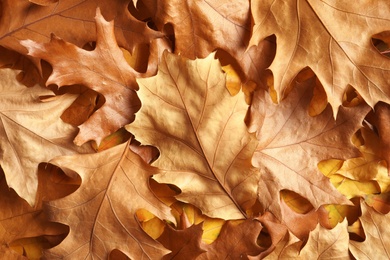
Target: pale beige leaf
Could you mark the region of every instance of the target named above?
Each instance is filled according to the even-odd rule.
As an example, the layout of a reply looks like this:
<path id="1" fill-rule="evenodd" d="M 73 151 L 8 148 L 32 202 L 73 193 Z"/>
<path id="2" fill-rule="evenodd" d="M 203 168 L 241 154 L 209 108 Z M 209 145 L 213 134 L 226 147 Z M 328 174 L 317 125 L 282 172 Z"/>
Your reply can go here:
<path id="1" fill-rule="evenodd" d="M 274 76 L 275 89 L 278 93 L 280 101 L 284 98 L 285 92 L 292 82 L 295 76 L 304 68 L 308 66 L 314 71 L 323 85 L 335 116 L 342 101 L 343 95 L 349 85 L 353 86 L 370 106 L 374 106 L 379 101 L 390 102 L 390 93 L 389 82 L 390 61 L 376 50 L 371 41 L 371 36 L 390 29 L 390 22 L 389 17 L 390 7 L 388 0 L 368 1 L 359 1 L 352 4 L 348 1 L 325 0 L 321 1 L 313 0 L 292 1 L 274 0 L 267 0 L 263 1 L 251 1 L 251 9 L 254 21 L 253 34 L 249 45 L 255 45 L 270 35 L 276 35 L 277 41 L 277 49 L 275 58 L 270 67 Z"/>
<path id="2" fill-rule="evenodd" d="M 166 219 L 176 223 L 170 212 L 170 208 L 161 202 L 151 191 L 148 184 L 151 176 L 158 173 L 158 170 L 145 163 L 139 156 L 131 151 L 128 142 L 96 154 L 57 157 L 50 162 L 60 167 L 68 174 L 79 174 L 83 182 L 78 190 L 67 197 L 48 203 L 48 211 L 53 221 L 59 222 L 70 226 L 70 232 L 66 239 L 58 246 L 45 252 L 45 256 L 49 259 L 57 258 L 70 259 L 107 259 L 112 250 L 117 249 L 133 259 L 158 259 L 170 252 L 143 231 L 136 216 L 136 211 L 142 207 L 161 219 Z"/>
<path id="3" fill-rule="evenodd" d="M 157 76 L 145 79 L 139 79 L 140 89 L 138 94 L 143 103 L 141 110 L 137 113 L 136 120 L 126 127 L 141 143 L 156 146 L 161 152 L 160 158 L 153 164 L 166 172 L 153 177 L 159 182 L 173 184 L 179 187 L 182 193 L 177 196 L 180 200 L 190 203 L 201 209 L 204 214 L 212 217 L 225 219 L 246 218 L 246 210 L 252 206 L 256 199 L 256 193 L 258 178 L 258 172 L 251 164 L 251 157 L 257 143 L 253 135 L 248 133 L 244 120 L 247 108 L 243 93 L 231 97 L 225 86 L 225 76 L 218 61 L 211 55 L 204 59 L 190 60 L 165 52 Z"/>
<path id="4" fill-rule="evenodd" d="M 385 215 L 377 212 L 372 208 L 366 205 L 362 199 L 361 204 L 362 215 L 360 218 L 361 224 L 363 228 L 365 236 L 365 240 L 363 242 L 359 242 L 351 240 L 350 243 L 349 248 L 353 256 L 358 259 L 390 259 L 390 233 L 388 232 L 388 228 L 390 221 L 390 215 L 388 214 Z"/>
<path id="5" fill-rule="evenodd" d="M 94 152 L 89 144 L 79 147 L 76 146 L 71 142 L 77 133 L 77 129 L 63 122 L 60 118 L 63 111 L 75 100 L 76 96 L 70 95 L 63 95 L 49 102 L 41 102 L 38 96 L 45 95 L 54 95 L 51 91 L 37 85 L 31 88 L 27 88 L 19 83 L 15 78 L 17 72 L 9 69 L 0 69 L 0 162 L 5 174 L 8 185 L 12 188 L 31 205 L 34 205 L 36 196 L 38 181 L 37 176 L 39 163 L 48 161 L 56 156 L 78 153 Z"/>

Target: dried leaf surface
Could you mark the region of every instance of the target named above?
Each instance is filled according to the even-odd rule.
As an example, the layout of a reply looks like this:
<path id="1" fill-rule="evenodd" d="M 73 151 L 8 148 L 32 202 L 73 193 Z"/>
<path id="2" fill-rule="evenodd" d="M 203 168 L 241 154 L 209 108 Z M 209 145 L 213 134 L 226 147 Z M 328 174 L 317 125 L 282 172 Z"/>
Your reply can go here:
<path id="1" fill-rule="evenodd" d="M 252 1 L 251 6 L 254 22 L 253 34 L 249 45 L 256 44 L 269 35 L 275 34 L 277 39 L 277 50 L 275 58 L 270 67 L 275 79 L 275 87 L 280 99 L 284 98 L 284 93 L 300 70 L 308 66 L 315 72 L 324 87 L 335 115 L 342 102 L 342 97 L 348 85 L 352 85 L 363 97 L 366 102 L 372 107 L 379 101 L 390 102 L 389 76 L 390 66 L 389 60 L 380 54 L 371 43 L 371 37 L 375 34 L 389 30 L 390 24 L 388 17 L 390 10 L 387 0 L 379 0 L 374 5 L 369 1 L 361 1 L 353 5 L 347 2 L 336 1 L 332 0 L 318 1 L 313 0 L 297 1 L 269 0 L 265 1 Z"/>
<path id="2" fill-rule="evenodd" d="M 197 258 L 199 259 L 247 259 L 248 255 L 256 255 L 265 250 L 257 244 L 257 238 L 263 226 L 257 221 L 252 219 L 248 219 L 240 223 L 229 221 L 225 223 L 217 240 L 209 245 L 203 247 L 207 251 Z"/>
<path id="3" fill-rule="evenodd" d="M 114 26 L 113 22 L 107 22 L 98 10 L 96 16 L 96 27 L 97 37 L 96 48 L 92 51 L 86 51 L 55 36 L 52 36 L 51 42 L 42 44 L 27 39 L 21 43 L 29 49 L 29 55 L 46 60 L 51 63 L 53 67 L 53 71 L 46 84 L 55 84 L 61 87 L 65 85 L 81 84 L 90 88 L 103 95 L 105 99 L 105 104 L 93 114 L 86 122 L 79 126 L 80 131 L 75 139 L 75 143 L 80 145 L 90 140 L 95 140 L 99 145 L 103 138 L 114 132 L 124 125 L 134 121 L 134 113 L 140 108 L 140 103 L 135 91 L 138 87 L 135 81 L 135 77 L 140 74 L 129 66 L 125 59 L 121 50 L 118 46 L 114 34 Z"/>
<path id="4" fill-rule="evenodd" d="M 364 105 L 353 108 L 342 108 L 335 122 L 330 107 L 316 117 L 309 117 L 307 110 L 311 97 L 310 88 L 313 78 L 295 87 L 287 98 L 278 105 L 274 104 L 265 92 L 259 90 L 254 96 L 251 111 L 250 130 L 256 132 L 259 143 L 253 158 L 254 165 L 260 168 L 261 176 L 259 183 L 259 199 L 264 210 L 269 210 L 281 220 L 280 199 L 280 191 L 284 189 L 294 191 L 308 200 L 316 209 L 325 204 L 349 204 L 348 200 L 335 189 L 326 177 L 317 169 L 317 164 L 326 158 L 336 158 L 343 159 L 360 155 L 351 142 L 352 135 L 359 128 L 364 117 L 368 112 L 368 108 Z"/>
<path id="5" fill-rule="evenodd" d="M 156 146 L 160 151 L 162 156 L 153 164 L 166 172 L 154 177 L 158 182 L 173 184 L 180 188 L 182 193 L 177 196 L 180 200 L 191 203 L 200 209 L 208 216 L 225 219 L 245 218 L 246 210 L 255 202 L 258 177 L 257 171 L 251 164 L 251 157 L 257 142 L 254 137 L 248 133 L 244 120 L 247 108 L 243 93 L 231 97 L 225 87 L 225 78 L 218 61 L 211 55 L 206 58 L 193 61 L 166 52 L 159 67 L 158 76 L 138 80 L 140 87 L 139 96 L 143 103 L 142 108 L 137 114 L 135 122 L 126 127 L 141 143 Z"/>
<path id="6" fill-rule="evenodd" d="M 10 246 L 15 240 L 26 238 L 36 237 L 46 235 L 58 235 L 65 232 L 61 224 L 49 222 L 47 218 L 42 211 L 41 204 L 34 207 L 30 206 L 12 190 L 8 189 L 4 174 L 0 171 L 0 206 L 2 210 L 0 212 L 0 254 L 3 259 L 27 259 L 27 258 L 13 250 Z"/>
<path id="7" fill-rule="evenodd" d="M 35 203 L 38 181 L 37 176 L 39 163 L 48 161 L 56 156 L 80 153 L 92 152 L 93 150 L 88 144 L 80 148 L 71 143 L 77 132 L 77 129 L 63 122 L 60 118 L 61 114 L 74 100 L 76 96 L 70 95 L 63 95 L 51 101 L 45 102 L 41 102 L 39 98 L 42 95 L 52 95 L 53 93 L 49 90 L 38 86 L 27 88 L 15 80 L 16 72 L 9 69 L 1 69 L 0 74 L 0 119 L 0 162 L 5 174 L 8 185 L 12 188 L 31 205 Z"/>
<path id="8" fill-rule="evenodd" d="M 202 234 L 203 232 L 202 227 L 202 223 L 197 225 L 192 225 L 192 226 L 182 230 L 176 230 L 170 226 L 166 225 L 164 232 L 158 239 L 166 248 L 172 251 L 172 252 L 164 257 L 164 259 L 173 259 L 177 260 L 182 259 L 196 259 L 199 255 L 205 251 L 201 247 Z"/>
<path id="9" fill-rule="evenodd" d="M 121 1 L 101 0 L 78 0 L 60 1 L 50 4 L 51 0 L 34 0 L 34 2 L 43 4 L 45 6 L 39 6 L 28 1 L 22 1 L 4 0 L 2 6 L 2 14 L 0 17 L 0 45 L 16 51 L 20 53 L 25 53 L 25 48 L 18 42 L 28 39 L 42 43 L 49 41 L 52 33 L 80 47 L 84 46 L 86 43 L 95 41 L 96 37 L 95 23 L 94 19 L 96 12 L 96 8 L 100 7 L 105 17 L 109 20 L 115 19 L 116 26 L 115 31 L 119 44 L 126 49 L 132 51 L 135 46 L 139 44 L 149 44 L 150 40 L 161 37 L 162 33 L 154 31 L 147 26 L 145 22 L 139 21 L 132 16 L 127 9 L 130 0 Z"/>
<path id="10" fill-rule="evenodd" d="M 148 165 L 137 155 L 130 150 L 127 142 L 96 154 L 58 157 L 50 162 L 60 167 L 68 174 L 78 173 L 82 180 L 82 185 L 76 192 L 62 199 L 49 202 L 49 213 L 53 220 L 70 226 L 70 232 L 67 238 L 58 246 L 45 252 L 47 258 L 59 257 L 91 259 L 96 257 L 106 259 L 113 249 L 117 249 L 134 259 L 159 259 L 169 252 L 160 244 L 145 233 L 140 226 L 135 214 L 139 208 L 144 208 L 161 219 L 166 219 L 175 222 L 168 207 L 155 197 L 149 188 L 148 183 L 149 179 L 153 174 L 157 174 L 158 170 Z"/>
<path id="11" fill-rule="evenodd" d="M 386 259 L 390 258 L 390 235 L 388 231 L 388 226 L 390 219 L 390 215 L 388 214 L 384 215 L 375 211 L 373 208 L 371 208 L 364 203 L 364 201 L 361 201 L 361 205 L 362 215 L 360 218 L 361 224 L 362 224 L 365 236 L 365 240 L 363 242 L 351 241 L 350 242 L 349 248 L 353 256 L 358 259 Z"/>
<path id="12" fill-rule="evenodd" d="M 153 16 L 157 26 L 161 31 L 167 24 L 172 25 L 175 39 L 175 53 L 182 55 L 191 59 L 200 58 L 204 58 L 214 51 L 218 50 L 222 50 L 229 54 L 241 69 L 240 75 L 247 80 L 252 80 L 258 83 L 262 81 L 262 74 L 258 72 L 268 67 L 274 56 L 275 44 L 271 41 L 262 41 L 259 45 L 247 50 L 250 34 L 250 23 L 249 2 L 245 0 L 230 1 L 228 0 L 209 1 L 167 0 L 157 0 L 146 3 L 148 7 L 154 13 Z"/>

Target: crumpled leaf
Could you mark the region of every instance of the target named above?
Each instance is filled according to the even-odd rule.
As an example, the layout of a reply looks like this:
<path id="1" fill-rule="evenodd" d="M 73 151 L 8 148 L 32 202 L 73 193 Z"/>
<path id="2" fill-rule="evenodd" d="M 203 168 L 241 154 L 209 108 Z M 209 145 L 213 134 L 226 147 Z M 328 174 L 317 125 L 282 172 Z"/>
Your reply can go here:
<path id="1" fill-rule="evenodd" d="M 134 78 L 140 74 L 130 67 L 126 61 L 120 48 L 119 48 L 114 35 L 114 26 L 113 22 L 107 22 L 101 14 L 98 8 L 95 19 L 97 36 L 96 48 L 92 51 L 87 51 L 79 48 L 55 36 L 52 37 L 50 42 L 42 44 L 29 40 L 22 41 L 22 43 L 29 51 L 29 55 L 46 60 L 51 63 L 53 67 L 53 71 L 46 83 L 48 85 L 55 84 L 61 87 L 65 85 L 80 84 L 84 85 L 103 95 L 106 100 L 102 107 L 92 114 L 86 122 L 79 126 L 80 130 L 74 141 L 78 146 L 90 140 L 95 140 L 98 145 L 103 138 L 111 134 L 126 124 L 131 123 L 134 119 L 134 113 L 140 108 L 140 103 L 135 92 L 138 88 Z"/>
<path id="2" fill-rule="evenodd" d="M 145 233 L 140 226 L 135 214 L 138 208 L 144 208 L 161 219 L 167 219 L 175 223 L 175 219 L 170 213 L 170 208 L 157 199 L 150 190 L 148 184 L 150 176 L 159 173 L 157 169 L 148 165 L 137 155 L 130 150 L 128 142 L 96 154 L 58 157 L 49 162 L 62 168 L 67 175 L 79 174 L 82 180 L 80 188 L 74 193 L 64 198 L 48 202 L 48 211 L 53 221 L 59 222 L 70 226 L 70 232 L 67 238 L 58 246 L 45 252 L 45 257 L 50 258 L 67 257 L 79 259 L 90 258 L 99 258 L 106 259 L 112 250 L 117 249 L 121 251 L 131 258 L 136 259 L 146 258 L 151 259 L 159 259 L 169 252 L 160 244 Z"/>
<path id="3" fill-rule="evenodd" d="M 261 252 L 265 250 L 257 244 L 257 238 L 263 226 L 257 221 L 252 219 L 248 219 L 243 221 L 229 221 L 225 223 L 218 238 L 212 243 L 203 247 L 206 251 L 206 252 L 200 255 L 197 259 L 248 259 L 248 256 L 258 255 Z"/>
<path id="4" fill-rule="evenodd" d="M 96 12 L 96 8 L 100 7 L 105 17 L 109 20 L 115 19 L 116 26 L 115 32 L 119 45 L 124 48 L 131 51 L 139 44 L 149 44 L 151 40 L 162 37 L 162 33 L 150 29 L 145 22 L 140 21 L 133 17 L 127 9 L 130 0 L 121 1 L 101 0 L 92 0 L 82 1 L 78 0 L 58 1 L 58 3 L 52 4 L 45 6 L 38 6 L 28 1 L 3 0 L 2 3 L 2 12 L 0 16 L 0 45 L 18 52 L 25 54 L 25 48 L 21 45 L 19 41 L 29 39 L 41 43 L 49 41 L 52 33 L 80 47 L 84 46 L 87 43 L 95 41 L 96 37 L 94 19 Z M 52 2 L 55 0 L 33 0 L 38 3 L 47 3 Z"/>
<path id="5" fill-rule="evenodd" d="M 74 100 L 76 96 L 67 94 L 56 98 L 47 102 L 41 102 L 38 98 L 42 95 L 54 95 L 51 91 L 37 85 L 31 88 L 27 88 L 19 83 L 15 78 L 17 72 L 10 69 L 0 69 L 0 76 L 0 162 L 5 174 L 8 185 L 16 191 L 18 195 L 25 199 L 31 205 L 35 204 L 38 181 L 37 176 L 39 163 L 48 161 L 56 156 L 78 153 L 94 152 L 90 145 L 80 147 L 75 146 L 72 141 L 77 132 L 77 129 L 63 122 L 60 118 L 62 113 Z"/>
<path id="6" fill-rule="evenodd" d="M 369 108 L 363 105 L 352 108 L 342 108 L 335 122 L 330 107 L 316 117 L 308 116 L 307 109 L 311 98 L 310 87 L 313 83 L 313 77 L 294 88 L 286 99 L 276 106 L 272 101 L 270 97 L 262 90 L 255 92 L 251 109 L 250 122 L 250 131 L 256 132 L 259 143 L 253 158 L 254 165 L 260 169 L 261 173 L 258 192 L 259 200 L 264 210 L 270 210 L 278 219 L 282 220 L 280 205 L 280 191 L 284 189 L 292 191 L 304 197 L 317 209 L 324 204 L 350 204 L 348 200 L 336 190 L 326 177 L 318 170 L 317 165 L 321 160 L 332 158 L 344 159 L 359 156 L 358 152 L 352 144 L 350 140 L 354 132 L 361 127 L 361 123 Z"/>
<path id="7" fill-rule="evenodd" d="M 251 157 L 257 142 L 254 137 L 248 133 L 244 120 L 247 108 L 242 92 L 232 98 L 225 87 L 225 78 L 218 61 L 211 55 L 204 59 L 199 59 L 192 61 L 176 55 L 165 52 L 158 73 L 155 77 L 137 80 L 140 86 L 139 96 L 143 104 L 134 122 L 126 127 L 141 143 L 156 146 L 162 154 L 153 164 L 165 172 L 154 177 L 158 182 L 174 184 L 182 190 L 177 199 L 193 204 L 210 217 L 226 219 L 238 219 L 246 217 L 246 211 L 255 203 L 258 177 L 258 173 L 251 163 Z"/>
<path id="8" fill-rule="evenodd" d="M 366 239 L 362 242 L 359 242 L 351 240 L 350 243 L 349 248 L 353 256 L 358 259 L 389 259 L 390 257 L 389 246 L 390 248 L 390 235 L 388 231 L 388 226 L 390 215 L 388 214 L 384 215 L 367 206 L 364 201 L 361 200 L 361 206 L 362 216 L 359 218 L 365 234 Z"/>
<path id="9" fill-rule="evenodd" d="M 390 68 L 390 61 L 378 52 L 371 42 L 371 37 L 375 34 L 389 30 L 390 24 L 388 17 L 390 10 L 387 0 L 378 0 L 374 5 L 369 1 L 360 1 L 352 5 L 348 2 L 331 0 L 319 1 L 310 0 L 302 1 L 280 1 L 268 0 L 266 1 L 251 1 L 251 9 L 254 21 L 253 33 L 249 45 L 255 45 L 268 36 L 275 34 L 277 39 L 277 50 L 275 58 L 270 67 L 275 79 L 274 86 L 280 101 L 285 97 L 284 93 L 300 70 L 308 66 L 315 72 L 324 87 L 333 110 L 333 114 L 336 115 L 342 100 L 343 95 L 348 85 L 352 85 L 372 108 L 379 101 L 390 102 L 389 74 Z"/>
<path id="10" fill-rule="evenodd" d="M 218 50 L 222 50 L 230 54 L 240 68 L 240 75 L 245 81 L 249 80 L 259 83 L 263 82 L 263 73 L 258 72 L 268 67 L 274 57 L 275 49 L 275 42 L 268 40 L 263 41 L 257 46 L 247 49 L 250 36 L 250 31 L 251 21 L 249 9 L 249 2 L 246 0 L 228 1 L 230 0 L 208 1 L 166 0 L 155 0 L 148 1 L 145 4 L 150 11 L 154 22 L 159 30 L 162 32 L 167 25 L 171 25 L 173 29 L 175 44 L 175 53 L 191 59 L 207 57 L 212 52 Z"/>

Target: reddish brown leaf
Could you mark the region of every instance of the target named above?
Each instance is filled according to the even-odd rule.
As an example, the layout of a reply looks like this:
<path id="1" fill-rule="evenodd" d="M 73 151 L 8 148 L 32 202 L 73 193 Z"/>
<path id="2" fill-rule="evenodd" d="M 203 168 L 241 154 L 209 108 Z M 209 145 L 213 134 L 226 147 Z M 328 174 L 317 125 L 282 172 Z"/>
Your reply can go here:
<path id="1" fill-rule="evenodd" d="M 79 126 L 80 131 L 75 139 L 75 143 L 80 145 L 90 140 L 95 140 L 99 145 L 103 138 L 114 132 L 126 124 L 131 123 L 134 119 L 134 113 L 140 108 L 140 103 L 135 92 L 138 87 L 134 78 L 140 74 L 129 66 L 125 59 L 121 50 L 118 46 L 114 34 L 114 26 L 113 22 L 108 22 L 103 18 L 98 8 L 96 18 L 97 41 L 95 50 L 91 51 L 87 51 L 79 48 L 55 36 L 52 36 L 50 43 L 41 44 L 30 40 L 23 41 L 22 44 L 28 48 L 30 55 L 44 59 L 51 63 L 53 67 L 53 72 L 50 76 L 46 84 L 55 84 L 61 87 L 65 85 L 80 84 L 84 85 L 103 95 L 105 99 L 105 104 L 93 114 L 86 122 Z"/>
<path id="2" fill-rule="evenodd" d="M 220 234 L 216 241 L 209 245 L 205 245 L 203 248 L 207 251 L 201 255 L 196 259 L 246 259 L 250 256 L 256 255 L 265 250 L 256 243 L 258 236 L 263 226 L 258 221 L 251 219 L 246 220 L 238 222 L 230 221 L 226 222 L 222 229 Z"/>
<path id="3" fill-rule="evenodd" d="M 175 260 L 184 259 L 196 259 L 199 255 L 205 251 L 201 249 L 201 242 L 203 230 L 202 229 L 202 222 L 201 224 L 193 225 L 183 230 L 176 230 L 169 225 L 166 225 L 165 229 L 162 235 L 157 240 L 165 246 L 168 249 L 172 251 L 170 254 L 166 255 L 163 259 L 177 259 Z"/>

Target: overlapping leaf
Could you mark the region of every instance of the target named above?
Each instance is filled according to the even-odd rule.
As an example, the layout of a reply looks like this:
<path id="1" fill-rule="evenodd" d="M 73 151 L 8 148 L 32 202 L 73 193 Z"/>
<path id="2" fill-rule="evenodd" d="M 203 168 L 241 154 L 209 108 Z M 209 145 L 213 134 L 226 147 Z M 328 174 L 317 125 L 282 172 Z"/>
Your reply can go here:
<path id="1" fill-rule="evenodd" d="M 140 226 L 135 214 L 139 208 L 144 208 L 161 219 L 167 219 L 175 222 L 168 207 L 155 197 L 149 188 L 148 183 L 150 176 L 157 174 L 158 170 L 148 165 L 136 154 L 129 149 L 128 142 L 100 153 L 87 155 L 58 157 L 50 162 L 60 167 L 68 174 L 78 173 L 82 180 L 81 187 L 74 193 L 64 198 L 49 203 L 49 214 L 53 220 L 70 226 L 70 232 L 67 238 L 58 246 L 44 253 L 47 258 L 63 257 L 88 259 L 97 258 L 106 259 L 112 250 L 117 249 L 134 259 L 159 259 L 169 252 L 160 244 L 145 233 Z"/>
<path id="2" fill-rule="evenodd" d="M 145 23 L 134 18 L 129 12 L 127 8 L 131 0 L 119 1 L 97 0 L 46 1 L 46 4 L 42 6 L 36 5 L 44 1 L 4 0 L 2 3 L 2 13 L 0 17 L 0 45 L 16 51 L 20 53 L 25 53 L 24 47 L 20 45 L 19 41 L 28 39 L 43 43 L 48 41 L 52 33 L 80 47 L 84 46 L 86 43 L 95 41 L 96 37 L 95 23 L 94 18 L 96 12 L 96 8 L 100 7 L 105 17 L 109 20 L 115 19 L 116 26 L 115 30 L 118 41 L 121 46 L 131 51 L 139 44 L 149 44 L 151 40 L 162 36 L 162 33 L 154 31 L 148 27 Z"/>
<path id="3" fill-rule="evenodd" d="M 279 95 L 280 100 L 284 98 L 284 94 L 299 71 L 308 66 L 315 72 L 324 87 L 335 116 L 342 101 L 342 97 L 348 85 L 352 85 L 362 96 L 367 103 L 373 107 L 378 101 L 390 102 L 389 74 L 390 68 L 390 62 L 377 51 L 371 42 L 371 36 L 389 30 L 390 24 L 388 17 L 390 10 L 387 0 L 379 0 L 374 4 L 370 1 L 360 1 L 352 5 L 348 2 L 328 0 L 322 1 L 308 0 L 296 1 L 268 0 L 266 1 L 251 1 L 251 9 L 254 21 L 253 32 L 250 44 L 256 44 L 267 36 L 275 34 L 277 39 L 277 49 L 276 56 L 270 67 L 274 76 L 275 88 Z"/>
<path id="4" fill-rule="evenodd" d="M 48 161 L 56 156 L 78 153 L 92 152 L 93 150 L 88 144 L 81 147 L 76 146 L 71 142 L 77 133 L 77 129 L 63 122 L 60 118 L 61 113 L 77 98 L 73 95 L 66 95 L 60 96 L 51 101 L 41 102 L 39 98 L 42 95 L 50 95 L 54 94 L 50 90 L 37 86 L 31 88 L 27 88 L 19 83 L 15 78 L 16 72 L 9 69 L 1 69 L 0 74 L 1 79 L 0 86 L 0 162 L 6 177 L 8 185 L 12 188 L 32 206 L 35 202 L 36 194 L 38 183 L 37 176 L 39 163 Z"/>
<path id="5" fill-rule="evenodd" d="M 232 1 L 226 0 L 211 1 L 165 0 L 155 0 L 153 1 L 146 1 L 146 5 L 152 14 L 152 17 L 158 28 L 162 31 L 167 26 L 172 26 L 175 40 L 175 53 L 179 54 L 191 59 L 200 58 L 204 58 L 214 51 L 219 49 L 224 51 L 233 57 L 233 62 L 237 64 L 240 68 L 240 75 L 246 80 L 251 80 L 257 83 L 262 82 L 263 75 L 261 71 L 268 67 L 272 60 L 274 55 L 275 46 L 274 42 L 269 40 L 261 42 L 258 46 L 251 48 L 247 51 L 250 34 L 250 23 L 249 2 L 245 0 Z"/>
<path id="6" fill-rule="evenodd" d="M 134 113 L 139 109 L 140 103 L 135 91 L 138 87 L 135 81 L 135 77 L 139 74 L 127 64 L 122 52 L 118 46 L 113 31 L 114 26 L 113 22 L 107 22 L 103 17 L 98 9 L 95 19 L 96 23 L 97 38 L 96 47 L 93 51 L 87 51 L 79 48 L 55 36 L 52 36 L 50 43 L 41 44 L 30 40 L 25 40 L 22 44 L 28 48 L 29 54 L 35 57 L 43 59 L 51 63 L 53 67 L 53 71 L 46 84 L 55 84 L 61 87 L 65 85 L 80 84 L 84 85 L 96 91 L 104 96 L 105 100 L 105 104 L 93 114 L 86 122 L 79 126 L 80 131 L 75 139 L 75 143 L 80 145 L 90 140 L 95 140 L 99 145 L 103 138 L 114 132 L 124 125 L 129 123 L 134 120 Z"/>
<path id="7" fill-rule="evenodd" d="M 311 202 L 316 209 L 325 204 L 347 204 L 350 202 L 334 188 L 326 177 L 318 171 L 317 164 L 325 158 L 335 158 L 344 159 L 360 155 L 351 142 L 351 138 L 354 132 L 358 130 L 364 117 L 369 109 L 363 105 L 353 108 L 342 108 L 335 122 L 330 107 L 316 117 L 310 117 L 306 111 L 311 98 L 310 87 L 313 79 L 309 79 L 292 90 L 289 96 L 278 105 L 274 104 L 265 92 L 259 91 L 255 94 L 251 110 L 251 131 L 256 131 L 259 142 L 253 160 L 255 166 L 260 168 L 261 172 L 258 194 L 263 210 L 269 210 L 281 220 L 280 199 L 279 193 L 282 189 L 293 191 L 299 194 Z"/>
<path id="8" fill-rule="evenodd" d="M 250 208 L 256 199 L 258 172 L 251 164 L 251 157 L 257 142 L 254 137 L 248 133 L 244 120 L 247 108 L 242 92 L 238 95 L 231 97 L 225 87 L 225 78 L 218 61 L 211 55 L 206 58 L 193 61 L 166 52 L 159 67 L 158 76 L 138 80 L 140 87 L 139 96 L 143 103 L 141 110 L 137 114 L 136 121 L 126 127 L 141 143 L 156 146 L 161 151 L 161 157 L 153 164 L 166 171 L 155 177 L 157 181 L 176 185 L 181 189 L 180 200 L 190 203 L 201 209 L 203 213 L 209 216 L 225 219 L 244 218 L 246 214 L 246 210 Z"/>
<path id="9" fill-rule="evenodd" d="M 363 242 L 353 241 L 350 242 L 349 248 L 353 256 L 359 259 L 373 259 L 374 256 L 377 259 L 388 259 L 390 256 L 389 248 L 390 240 L 390 236 L 388 232 L 386 232 L 388 226 L 390 214 L 384 215 L 367 206 L 362 200 L 361 202 L 362 215 L 360 218 L 364 231 L 365 236 L 365 240 Z"/>

